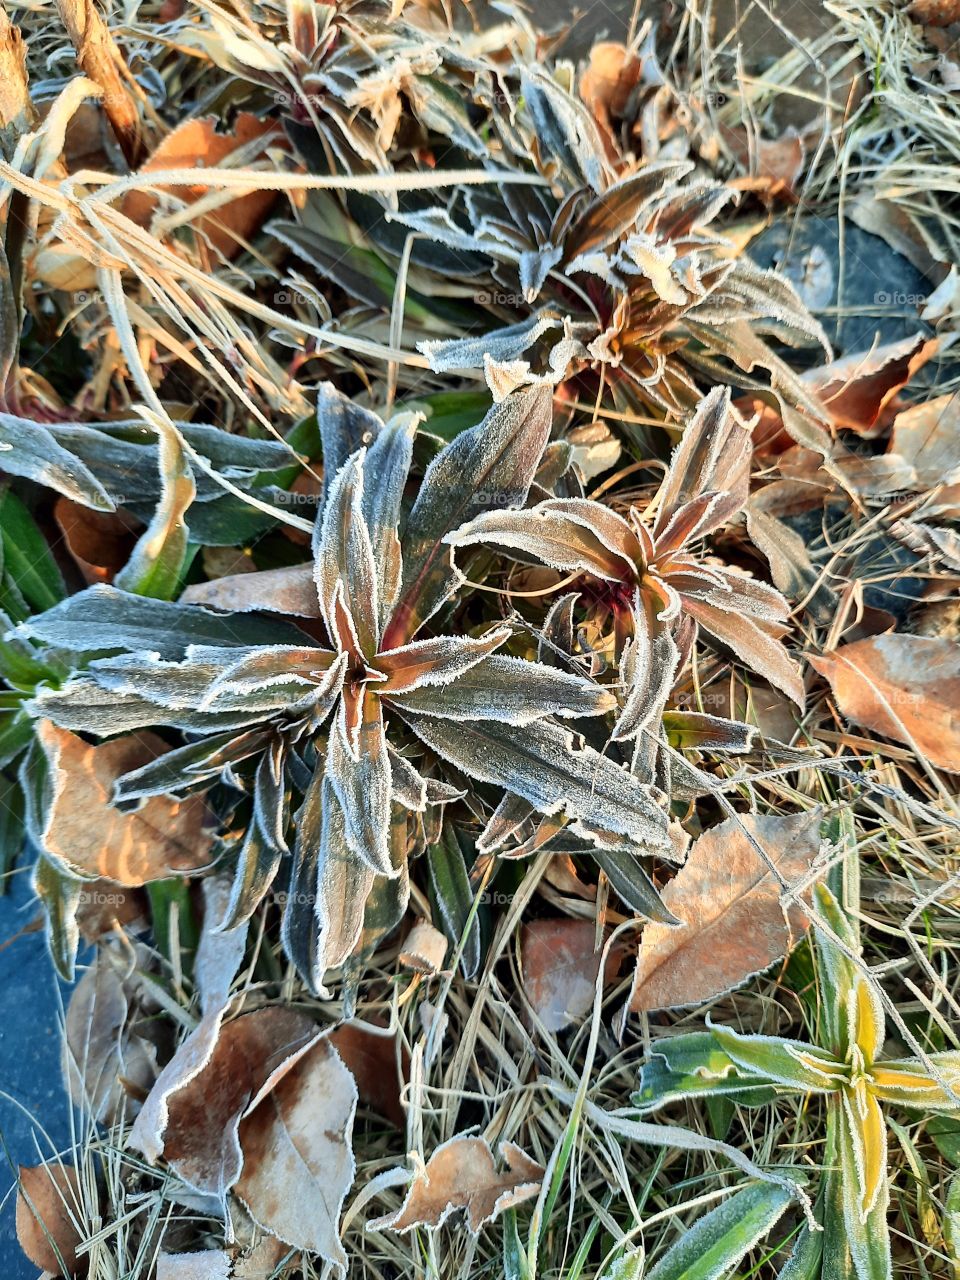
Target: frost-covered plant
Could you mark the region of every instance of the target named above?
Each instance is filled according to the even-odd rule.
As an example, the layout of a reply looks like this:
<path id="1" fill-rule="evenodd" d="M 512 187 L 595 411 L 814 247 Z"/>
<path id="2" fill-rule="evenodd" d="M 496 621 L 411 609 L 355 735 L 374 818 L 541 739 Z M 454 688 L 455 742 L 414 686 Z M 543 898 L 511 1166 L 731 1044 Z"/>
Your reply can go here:
<path id="1" fill-rule="evenodd" d="M 680 1036 L 658 1044 L 644 1070 L 636 1101 L 647 1111 L 677 1099 L 726 1096 L 748 1106 L 767 1105 L 783 1093 L 822 1094 L 827 1104 L 826 1139 L 816 1213 L 823 1231 L 802 1228 L 783 1276 L 851 1276 L 864 1280 L 893 1280 L 887 1213 L 889 1205 L 885 1106 L 894 1106 L 927 1113 L 956 1113 L 960 1108 L 960 1052 L 946 1051 L 919 1058 L 885 1058 L 886 1019 L 876 984 L 864 974 L 858 931 L 826 884 L 813 891 L 820 921 L 814 925 L 822 1028 L 817 1043 L 745 1034 L 712 1023 L 706 1032 Z"/>
<path id="2" fill-rule="evenodd" d="M 227 779 L 252 792 L 252 816 L 237 868 L 227 926 L 247 920 L 271 885 L 295 827 L 284 940 L 305 979 L 320 988 L 325 970 L 342 962 L 359 942 L 367 900 L 377 878 L 406 877 L 407 815 L 462 795 L 462 776 L 504 789 L 544 814 L 563 814 L 583 834 L 598 828 L 648 854 L 667 848 L 667 818 L 646 781 L 580 740 L 559 721 L 615 710 L 615 693 L 585 676 L 503 652 L 512 640 L 510 625 L 481 626 L 475 634 L 446 634 L 431 625 L 459 585 L 443 538 L 489 502 L 522 504 L 535 478 L 550 434 L 550 400 L 541 390 L 517 394 L 440 452 L 428 466 L 410 510 L 402 512 L 417 423 L 404 414 L 386 424 L 329 390 L 321 398 L 320 426 L 327 468 L 325 504 L 314 528 L 312 563 L 303 567 L 316 593 L 321 639 L 278 617 L 215 613 L 199 605 L 155 601 L 104 586 L 80 592 L 23 625 L 30 637 L 84 657 L 83 669 L 60 687 L 40 689 L 31 712 L 64 728 L 103 735 L 165 725 L 189 735 L 189 743 L 118 779 L 115 798 L 125 803 Z M 277 607 L 248 584 L 253 610 Z"/>

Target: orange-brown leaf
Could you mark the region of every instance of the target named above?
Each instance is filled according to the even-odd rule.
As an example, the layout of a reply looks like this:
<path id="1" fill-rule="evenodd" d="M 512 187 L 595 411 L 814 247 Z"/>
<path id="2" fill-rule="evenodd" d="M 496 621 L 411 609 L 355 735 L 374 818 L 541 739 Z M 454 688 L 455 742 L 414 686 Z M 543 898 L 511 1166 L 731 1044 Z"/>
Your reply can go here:
<path id="1" fill-rule="evenodd" d="M 465 1210 L 468 1228 L 473 1235 L 502 1212 L 538 1194 L 544 1169 L 513 1143 L 503 1142 L 499 1148 L 507 1167 L 502 1173 L 497 1171 L 489 1144 L 483 1138 L 458 1135 L 437 1148 L 423 1169 L 414 1177 L 400 1211 L 370 1223 L 371 1228 L 403 1232 L 418 1226 L 437 1227 L 458 1210 Z"/>
<path id="2" fill-rule="evenodd" d="M 583 1018 L 593 1005 L 597 980 L 600 971 L 601 951 L 596 948 L 596 927 L 592 920 L 559 919 L 538 920 L 525 925 L 522 932 L 522 977 L 527 998 L 548 1031 L 556 1032 Z M 611 982 L 619 969 L 620 953 L 614 950 L 608 954 L 604 971 L 604 984 Z"/>
<path id="3" fill-rule="evenodd" d="M 794 904 L 786 912 L 781 903 L 782 881 L 789 887 L 808 873 L 819 850 L 820 810 L 784 817 L 748 815 L 720 823 L 696 839 L 686 863 L 662 894 L 664 903 L 682 923 L 680 928 L 648 923 L 643 932 L 631 1002 L 632 1011 L 647 1011 L 699 1004 L 734 988 L 780 959 L 809 924 L 801 908 Z M 781 879 L 772 873 L 749 837 L 761 846 Z"/>
<path id="4" fill-rule="evenodd" d="M 274 121 L 260 119 L 248 113 L 240 113 L 231 132 L 218 133 L 214 117 L 188 120 L 169 134 L 141 167 L 140 173 L 162 170 L 214 168 L 226 161 L 239 148 L 258 138 L 266 139 L 278 127 Z M 230 259 L 242 249 L 241 240 L 249 239 L 261 226 L 276 199 L 276 191 L 256 190 L 233 200 L 199 219 L 198 226 L 220 253 Z M 123 200 L 122 210 L 125 216 L 142 226 L 149 226 L 157 205 L 157 198 L 146 191 L 130 191 Z M 195 203 L 209 192 L 206 185 L 169 188 L 175 197 L 189 204 Z"/>
<path id="5" fill-rule="evenodd" d="M 952 771 L 960 771 L 960 647 L 953 640 L 892 633 L 853 642 L 809 661 L 830 683 L 840 711 L 853 722 L 899 742 L 905 742 L 936 765 Z"/>
<path id="6" fill-rule="evenodd" d="M 20 1187 L 18 1193 L 16 1211 L 16 1230 L 20 1247 L 33 1264 L 54 1275 L 87 1273 L 87 1260 L 78 1260 L 77 1249 L 84 1239 L 80 1228 L 82 1203 L 77 1172 L 72 1166 L 53 1163 L 34 1167 L 19 1167 Z"/>
<path id="7" fill-rule="evenodd" d="M 348 1022 L 337 1027 L 329 1033 L 328 1039 L 354 1077 L 361 1100 L 397 1127 L 404 1128 L 405 1114 L 401 1101 L 401 1089 L 409 1074 L 410 1056 L 404 1046 L 399 1046 L 399 1060 L 397 1037 L 386 1028 L 358 1022 Z"/>
<path id="8" fill-rule="evenodd" d="M 81 877 L 102 877 L 130 887 L 196 870 L 210 862 L 212 840 L 204 798 L 193 795 L 181 801 L 165 796 L 152 797 L 134 812 L 123 812 L 111 805 L 113 786 L 119 776 L 150 761 L 169 749 L 159 737 L 142 731 L 95 746 L 47 721 L 41 721 L 37 733 L 49 760 L 53 787 L 42 836 L 44 849 Z"/>

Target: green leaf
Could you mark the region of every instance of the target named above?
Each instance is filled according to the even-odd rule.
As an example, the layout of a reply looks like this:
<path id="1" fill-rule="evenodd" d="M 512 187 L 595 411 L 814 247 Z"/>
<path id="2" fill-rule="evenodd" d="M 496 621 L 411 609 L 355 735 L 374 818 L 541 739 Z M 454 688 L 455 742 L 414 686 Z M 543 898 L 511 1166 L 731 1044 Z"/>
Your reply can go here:
<path id="1" fill-rule="evenodd" d="M 693 1224 L 676 1244 L 671 1247 L 648 1274 L 646 1280 L 717 1280 L 729 1273 L 772 1228 L 783 1214 L 793 1198 L 787 1188 L 765 1183 L 741 1190 Z"/>
<path id="2" fill-rule="evenodd" d="M 68 982 L 74 981 L 74 969 L 79 936 L 76 914 L 80 899 L 81 881 L 65 874 L 41 853 L 34 868 L 33 885 L 45 913 L 47 941 L 57 973 Z"/>
<path id="3" fill-rule="evenodd" d="M 79 503 L 97 509 L 111 511 L 114 505 L 105 489 L 81 460 L 57 441 L 52 433 L 39 422 L 0 412 L 0 464 L 4 472 L 26 478 L 49 487 Z"/>
<path id="4" fill-rule="evenodd" d="M 625 769 L 578 740 L 576 736 L 560 724 L 547 720 L 520 728 L 491 721 L 458 724 L 404 711 L 403 715 L 417 736 L 441 757 L 475 779 L 500 786 L 549 816 L 563 811 L 570 817 L 627 837 L 653 852 L 668 849 L 665 815 L 653 799 L 650 789 Z"/>
<path id="5" fill-rule="evenodd" d="M 465 859 L 454 826 L 444 822 L 440 842 L 428 846 L 427 855 L 431 886 L 436 900 L 442 930 L 454 948 L 463 942 L 460 963 L 465 978 L 472 978 L 479 968 L 481 957 L 481 934 Z"/>
<path id="6" fill-rule="evenodd" d="M 14 864 L 22 847 L 24 839 L 24 798 L 20 787 L 16 780 L 0 774 L 0 897 L 7 891 L 7 874 Z"/>
<path id="7" fill-rule="evenodd" d="M 66 594 L 65 584 L 45 539 L 23 502 L 8 487 L 0 496 L 0 534 L 3 544 L 4 569 L 29 605 L 36 610 L 46 610 L 57 604 Z"/>
<path id="8" fill-rule="evenodd" d="M 643 1280 L 645 1261 L 645 1255 L 643 1247 L 627 1246 L 622 1255 L 613 1261 L 604 1271 L 600 1280 Z"/>
<path id="9" fill-rule="evenodd" d="M 199 942 L 199 926 L 193 909 L 188 882 L 183 879 L 170 879 L 151 882 L 145 886 L 150 902 L 153 937 L 158 950 L 178 968 L 189 974 L 192 969 L 192 960 Z M 180 954 L 174 956 L 175 943 Z"/>
<path id="10" fill-rule="evenodd" d="M 427 418 L 421 429 L 449 443 L 462 432 L 472 427 L 491 410 L 491 397 L 488 391 L 463 390 L 465 391 L 442 392 L 403 402 L 403 410 L 423 412 Z"/>
<path id="11" fill-rule="evenodd" d="M 115 587 L 142 596 L 170 601 L 178 593 L 187 564 L 189 531 L 184 516 L 196 496 L 196 486 L 178 434 L 174 429 L 158 419 L 161 494 L 150 523 L 139 539 L 128 563 L 115 577 Z"/>
<path id="12" fill-rule="evenodd" d="M 680 1099 L 733 1097 L 744 1106 L 756 1106 L 768 1103 L 776 1096 L 778 1085 L 771 1079 L 765 1081 L 761 1075 L 741 1071 L 733 1060 L 719 1045 L 714 1035 L 707 1031 L 672 1037 L 656 1042 L 654 1049 L 641 1071 L 641 1087 L 631 1100 L 643 1110 L 648 1111 Z"/>
<path id="13" fill-rule="evenodd" d="M 938 1115 L 931 1118 L 927 1124 L 926 1131 L 943 1157 L 956 1167 L 960 1167 L 960 1119 L 946 1115 Z"/>
<path id="14" fill-rule="evenodd" d="M 842 1200 L 844 1237 L 858 1280 L 892 1280 L 891 1252 L 887 1218 L 889 1199 L 888 1183 L 885 1169 L 874 1204 L 864 1217 L 861 1212 L 862 1189 L 861 1184 L 862 1158 L 858 1139 L 851 1129 L 850 1108 L 839 1108 L 838 1146 L 840 1159 L 840 1193 Z"/>
<path id="15" fill-rule="evenodd" d="M 711 1030 L 718 1043 L 744 1073 L 759 1075 L 764 1081 L 773 1081 L 787 1088 L 808 1092 L 834 1092 L 846 1081 L 847 1073 L 843 1065 L 835 1060 L 832 1055 L 818 1047 L 801 1042 L 759 1035 L 743 1035 L 720 1026 L 712 1026 Z"/>
<path id="16" fill-rule="evenodd" d="M 519 1236 L 516 1210 L 511 1208 L 503 1214 L 503 1280 L 531 1280 L 531 1274 L 526 1255 Z"/>
<path id="17" fill-rule="evenodd" d="M 495 507 L 520 505 L 526 497 L 549 436 L 552 420 L 552 402 L 549 392 L 541 389 L 515 394 L 493 408 L 479 425 L 461 434 L 434 459 L 427 471 L 409 518 L 403 545 L 404 566 L 400 601 L 382 646 L 394 647 L 413 636 L 422 622 L 431 617 L 456 588 L 458 577 L 452 565 L 450 549 L 442 542 L 447 534 L 483 511 Z"/>

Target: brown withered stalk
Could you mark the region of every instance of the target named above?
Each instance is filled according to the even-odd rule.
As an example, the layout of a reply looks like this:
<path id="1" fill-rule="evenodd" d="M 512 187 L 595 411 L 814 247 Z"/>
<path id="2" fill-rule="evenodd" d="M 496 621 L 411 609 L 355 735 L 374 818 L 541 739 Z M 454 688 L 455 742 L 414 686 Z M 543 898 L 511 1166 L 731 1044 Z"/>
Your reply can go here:
<path id="1" fill-rule="evenodd" d="M 128 75 L 126 65 L 105 21 L 92 0 L 57 0 L 57 10 L 76 51 L 78 63 L 85 74 L 103 90 L 103 106 L 119 144 L 130 167 L 135 169 L 142 159 L 144 152 L 139 109 L 127 83 Z"/>

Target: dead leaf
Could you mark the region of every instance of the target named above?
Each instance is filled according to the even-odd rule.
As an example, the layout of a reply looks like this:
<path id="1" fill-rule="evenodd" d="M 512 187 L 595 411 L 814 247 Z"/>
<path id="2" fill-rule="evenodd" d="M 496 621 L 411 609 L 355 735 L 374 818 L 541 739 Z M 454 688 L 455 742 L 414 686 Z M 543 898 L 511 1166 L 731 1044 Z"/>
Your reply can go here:
<path id="1" fill-rule="evenodd" d="M 259 1104 L 253 1104 L 239 1127 L 244 1167 L 234 1190 L 258 1225 L 291 1246 L 316 1253 L 345 1273 L 347 1261 L 339 1236 L 339 1221 L 344 1199 L 354 1179 L 355 1165 L 352 1148 L 352 1132 L 358 1096 L 355 1080 L 327 1038 L 315 1041 Z"/>
<path id="2" fill-rule="evenodd" d="M 222 1200 L 238 1178 L 244 1161 L 238 1134 L 240 1123 L 318 1041 L 322 1032 L 306 1016 L 281 1007 L 262 1008 L 223 1025 L 224 1009 L 208 1014 L 190 1035 L 159 1076 L 131 1130 L 129 1142 L 153 1164 L 162 1154 L 179 1176 L 194 1189 Z"/>
<path id="3" fill-rule="evenodd" d="M 54 1276 L 86 1274 L 88 1263 L 86 1257 L 78 1261 L 77 1250 L 85 1237 L 79 1227 L 82 1203 L 77 1172 L 72 1166 L 52 1163 L 33 1167 L 20 1166 L 16 1216 L 16 1231 L 20 1247 L 32 1263 Z"/>
<path id="4" fill-rule="evenodd" d="M 829 681 L 841 713 L 856 724 L 908 745 L 937 766 L 960 773 L 960 646 L 950 640 L 892 633 L 856 641 L 817 657 L 810 657 L 811 664 Z"/>
<path id="5" fill-rule="evenodd" d="M 960 0 L 912 0 L 907 11 L 912 19 L 925 26 L 946 27 L 960 21 Z"/>
<path id="6" fill-rule="evenodd" d="M 437 1227 L 458 1210 L 465 1210 L 468 1228 L 473 1235 L 503 1212 L 538 1194 L 544 1169 L 512 1142 L 500 1143 L 500 1154 L 507 1166 L 505 1172 L 497 1173 L 490 1145 L 483 1138 L 457 1135 L 436 1149 L 428 1162 L 414 1177 L 402 1206 L 397 1212 L 371 1222 L 370 1229 L 403 1232 L 418 1226 Z"/>
<path id="7" fill-rule="evenodd" d="M 156 1280 L 231 1280 L 230 1256 L 221 1250 L 206 1250 L 199 1252 L 177 1254 L 161 1253 L 157 1259 Z"/>
<path id="8" fill-rule="evenodd" d="M 897 415 L 894 422 L 887 456 L 896 456 L 914 469 L 914 483 L 917 491 L 960 482 L 960 398 L 954 392 L 911 407 Z"/>
<path id="9" fill-rule="evenodd" d="M 612 121 L 623 116 L 631 94 L 639 81 L 642 68 L 641 60 L 622 44 L 615 42 L 598 42 L 591 48 L 588 66 L 581 77 L 580 92 L 582 100 L 601 125 L 608 133 L 612 131 Z"/>
<path id="10" fill-rule="evenodd" d="M 63 535 L 67 550 L 88 585 L 103 582 L 112 582 L 115 575 L 126 564 L 137 541 L 137 531 L 143 528 L 141 522 L 122 512 L 100 512 L 63 497 L 59 497 L 54 506 L 54 518 Z"/>
<path id="11" fill-rule="evenodd" d="M 86 942 L 95 943 L 109 933 L 118 929 L 135 930 L 139 927 L 146 927 L 148 916 L 147 898 L 140 889 L 129 886 L 122 886 L 113 881 L 103 878 L 90 881 L 86 881 L 81 889 L 76 914 L 76 920 L 81 935 Z"/>
<path id="12" fill-rule="evenodd" d="M 65 1017 L 62 1055 L 64 1076 L 72 1102 L 98 1122 L 111 1126 L 120 1116 L 131 1116 L 137 1108 L 136 1096 L 147 1092 L 156 1075 L 154 1049 L 130 1029 L 130 1004 L 127 990 L 107 951 L 100 950 L 72 993 Z"/>
<path id="13" fill-rule="evenodd" d="M 292 1255 L 289 1246 L 270 1235 L 264 1235 L 250 1251 L 234 1261 L 231 1280 L 279 1280 L 280 1276 L 289 1274 L 287 1268 L 280 1270 L 280 1265 L 284 1258 L 291 1257 L 291 1267 L 296 1265 L 297 1254 Z"/>
<path id="14" fill-rule="evenodd" d="M 400 1057 L 398 1062 L 397 1036 L 387 1028 L 357 1021 L 351 1021 L 342 1024 L 330 1032 L 327 1038 L 355 1079 L 360 1099 L 372 1109 L 401 1129 L 405 1127 L 406 1117 L 401 1101 L 401 1092 L 410 1072 L 410 1056 L 404 1045 L 400 1044 Z"/>
<path id="15" fill-rule="evenodd" d="M 418 920 L 408 934 L 398 958 L 401 964 L 420 973 L 434 975 L 442 971 L 447 949 L 447 941 L 445 936 L 426 920 Z"/>
<path id="16" fill-rule="evenodd" d="M 140 168 L 141 175 L 159 170 L 210 169 L 224 164 L 235 151 L 259 138 L 266 142 L 279 127 L 276 121 L 258 118 L 250 113 L 240 113 L 231 132 L 217 133 L 217 120 L 213 117 L 188 120 L 167 136 Z M 250 239 L 263 223 L 276 199 L 276 191 L 256 190 L 231 200 L 198 220 L 198 230 L 208 237 L 214 248 L 227 258 L 233 258 L 243 247 L 241 241 Z M 122 202 L 122 214 L 143 227 L 149 227 L 157 207 L 157 197 L 147 191 L 130 191 Z M 209 187 L 199 184 L 190 187 L 162 188 L 179 200 L 191 205 L 207 194 Z"/>
<path id="17" fill-rule="evenodd" d="M 795 195 L 795 188 L 804 167 L 805 151 L 803 140 L 795 130 L 788 130 L 778 139 L 754 139 L 751 146 L 751 136 L 743 126 L 720 126 L 721 138 L 739 165 L 749 176 L 745 179 L 734 180 L 731 184 L 739 189 L 752 189 L 775 194 Z"/>
<path id="18" fill-rule="evenodd" d="M 181 800 L 163 796 L 151 797 L 136 811 L 124 812 L 112 806 L 113 784 L 119 776 L 150 761 L 170 749 L 158 736 L 142 731 L 94 746 L 45 720 L 39 722 L 37 733 L 49 763 L 53 794 L 45 815 L 42 839 L 44 850 L 80 877 L 102 877 L 130 887 L 197 870 L 209 862 L 212 840 L 204 798 L 194 795 Z"/>
<path id="19" fill-rule="evenodd" d="M 780 901 L 783 889 L 747 836 L 747 832 L 757 841 L 788 887 L 808 873 L 820 848 L 820 809 L 785 817 L 744 815 L 738 819 L 729 819 L 708 830 L 694 842 L 686 863 L 662 893 L 664 903 L 682 923 L 679 928 L 650 923 L 644 927 L 630 1007 L 635 1013 L 698 1004 L 740 986 L 751 976 L 765 970 L 784 954 L 809 924 L 801 908 L 793 904 L 786 913 Z"/>
<path id="20" fill-rule="evenodd" d="M 878 435 L 890 422 L 890 412 L 900 391 L 906 386 L 917 370 L 935 354 L 939 345 L 937 339 L 927 339 L 918 334 L 910 338 L 878 347 L 868 352 L 856 353 L 822 367 L 804 376 L 804 382 L 815 391 L 826 408 L 834 426 L 851 430 L 867 438 Z"/>
<path id="21" fill-rule="evenodd" d="M 231 895 L 232 878 L 228 875 L 217 874 L 203 880 L 204 916 L 195 960 L 194 977 L 200 1000 L 201 1012 L 205 1015 L 225 1005 L 229 997 L 231 985 L 244 959 L 249 921 L 231 930 L 219 932 L 218 927 L 225 918 Z"/>
<path id="22" fill-rule="evenodd" d="M 557 1032 L 583 1018 L 593 1006 L 596 984 L 600 968 L 601 952 L 596 949 L 596 927 L 593 921 L 560 918 L 551 920 L 537 920 L 524 926 L 521 937 L 522 979 L 527 998 L 548 1031 Z M 607 957 L 604 974 L 604 985 L 613 981 L 620 967 L 621 953 L 613 949 Z"/>
<path id="23" fill-rule="evenodd" d="M 320 610 L 312 563 L 283 568 L 231 575 L 209 582 L 193 584 L 185 589 L 180 598 L 181 602 L 239 612 L 262 611 L 279 613 L 307 618 L 320 618 Z"/>

